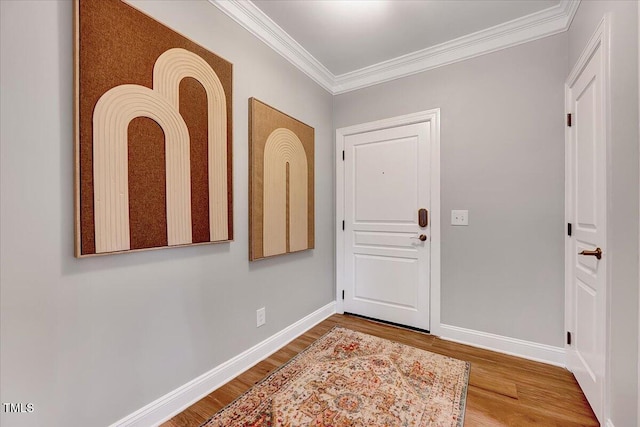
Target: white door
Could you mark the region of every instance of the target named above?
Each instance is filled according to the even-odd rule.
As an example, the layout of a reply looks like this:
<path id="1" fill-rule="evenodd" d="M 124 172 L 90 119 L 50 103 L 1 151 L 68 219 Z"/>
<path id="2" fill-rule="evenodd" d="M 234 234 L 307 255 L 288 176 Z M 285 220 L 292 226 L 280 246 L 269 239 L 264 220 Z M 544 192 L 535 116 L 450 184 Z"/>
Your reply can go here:
<path id="1" fill-rule="evenodd" d="M 566 239 L 567 299 L 566 315 L 567 329 L 571 336 L 567 343 L 567 366 L 574 374 L 597 417 L 603 424 L 606 333 L 606 274 L 607 262 L 606 239 L 606 191 L 607 187 L 606 164 L 607 152 L 606 147 L 604 90 L 605 86 L 605 60 L 602 40 L 592 42 L 568 81 L 566 96 L 568 112 L 571 116 L 567 129 L 567 172 L 566 186 L 567 220 L 571 225 L 571 235 Z"/>
<path id="2" fill-rule="evenodd" d="M 419 209 L 426 209 L 430 217 L 430 169 L 429 164 L 431 121 L 345 136 L 344 141 L 344 282 L 343 311 L 426 330 L 429 330 L 429 307 L 430 225 L 419 226 Z"/>

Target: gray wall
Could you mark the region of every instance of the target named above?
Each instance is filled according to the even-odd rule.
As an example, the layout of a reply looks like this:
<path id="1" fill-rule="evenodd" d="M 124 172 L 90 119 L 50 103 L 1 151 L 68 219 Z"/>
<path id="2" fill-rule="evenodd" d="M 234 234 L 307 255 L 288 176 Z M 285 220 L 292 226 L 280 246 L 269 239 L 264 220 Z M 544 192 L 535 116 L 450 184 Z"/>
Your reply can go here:
<path id="1" fill-rule="evenodd" d="M 563 280 L 564 80 L 603 13 L 613 11 L 612 62 L 612 163 L 613 197 L 612 240 L 612 420 L 616 426 L 636 425 L 638 324 L 638 106 L 636 2 L 583 2 L 569 32 L 333 98 L 292 66 L 206 2 L 135 1 L 150 15 L 234 63 L 234 204 L 235 242 L 79 260 L 73 258 L 72 2 L 0 1 L 0 189 L 0 266 L 1 402 L 35 402 L 36 412 L 29 415 L 0 415 L 2 425 L 103 425 L 116 421 L 293 323 L 333 299 L 333 128 L 439 107 L 442 113 L 442 323 L 558 346 L 563 346 Z M 282 258 L 248 263 L 247 97 L 255 96 L 313 126 L 316 131 L 316 250 Z M 470 227 L 448 226 L 450 209 L 470 209 Z M 266 305 L 268 325 L 255 329 L 255 309 Z"/>
<path id="2" fill-rule="evenodd" d="M 390 82 L 334 97 L 334 121 L 336 128 L 433 108 L 441 107 L 441 198 L 442 236 L 441 323 L 557 346 L 563 346 L 564 278 L 564 163 L 563 86 L 567 73 L 567 35 L 562 34 Z M 450 226 L 450 209 L 469 209 L 469 227 Z"/>
<path id="3" fill-rule="evenodd" d="M 637 413 L 638 401 L 637 389 L 638 373 L 638 214 L 638 52 L 638 3 L 634 1 L 582 1 L 568 33 L 570 66 L 574 65 L 605 13 L 611 13 L 611 141 L 609 168 L 612 187 L 609 193 L 612 208 L 608 231 L 610 239 L 609 252 L 611 321 L 609 336 L 611 343 L 611 377 L 611 419 L 616 427 L 638 425 Z"/>
<path id="4" fill-rule="evenodd" d="M 23 415 L 2 414 L 0 424 L 8 426 L 102 426 L 118 420 L 267 338 L 334 299 L 333 176 L 332 97 L 277 54 L 249 34 L 207 2 L 138 2 L 149 14 L 234 63 L 234 206 L 235 242 L 213 245 L 79 259 L 73 258 L 73 112 L 72 1 L 1 1 L 1 146 L 1 231 L 1 402 L 34 402 L 35 413 Z M 248 260 L 248 185 L 247 98 L 254 96 L 316 128 L 316 250 L 249 264 Z M 267 324 L 257 330 L 255 310 L 264 305 L 267 311 Z"/>

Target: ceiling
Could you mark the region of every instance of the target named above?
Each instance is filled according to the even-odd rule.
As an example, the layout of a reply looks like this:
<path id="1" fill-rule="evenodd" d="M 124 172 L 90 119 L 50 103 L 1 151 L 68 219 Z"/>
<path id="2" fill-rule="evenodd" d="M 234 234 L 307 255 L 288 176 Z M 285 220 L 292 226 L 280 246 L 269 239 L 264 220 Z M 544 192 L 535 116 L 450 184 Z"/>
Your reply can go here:
<path id="1" fill-rule="evenodd" d="M 577 10 L 581 0 L 254 0 L 208 0 L 213 4 L 288 60 L 334 95 L 402 77 L 566 31 Z"/>
<path id="2" fill-rule="evenodd" d="M 454 1 L 432 0 L 385 0 L 344 0 L 340 1 L 312 0 L 302 1 L 280 0 L 253 0 L 254 4 L 330 71 L 335 75 L 340 75 L 446 42 L 559 4 L 561 0 L 460 0 Z"/>

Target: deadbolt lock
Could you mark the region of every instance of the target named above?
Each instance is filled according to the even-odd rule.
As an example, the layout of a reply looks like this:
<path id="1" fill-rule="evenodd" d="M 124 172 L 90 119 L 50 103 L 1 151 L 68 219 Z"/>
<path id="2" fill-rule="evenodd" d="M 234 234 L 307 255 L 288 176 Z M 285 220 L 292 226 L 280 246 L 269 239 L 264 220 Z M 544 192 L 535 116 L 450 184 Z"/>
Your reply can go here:
<path id="1" fill-rule="evenodd" d="M 418 212 L 418 222 L 420 227 L 427 227 L 428 225 L 428 213 L 427 209 L 423 208 L 420 208 Z"/>

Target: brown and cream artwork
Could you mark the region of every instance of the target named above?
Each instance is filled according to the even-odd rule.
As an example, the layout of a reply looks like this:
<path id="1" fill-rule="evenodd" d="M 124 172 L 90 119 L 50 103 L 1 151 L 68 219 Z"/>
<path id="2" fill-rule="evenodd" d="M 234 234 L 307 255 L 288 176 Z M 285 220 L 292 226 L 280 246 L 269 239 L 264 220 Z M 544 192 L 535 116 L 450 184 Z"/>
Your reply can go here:
<path id="1" fill-rule="evenodd" d="M 232 143 L 232 64 L 120 0 L 75 0 L 76 175 L 76 256 L 83 256 L 226 241 L 233 240 L 231 147 Z"/>
<path id="2" fill-rule="evenodd" d="M 250 149 L 250 261 L 314 248 L 314 129 L 252 97 L 249 101 L 250 119 L 249 143 Z"/>

